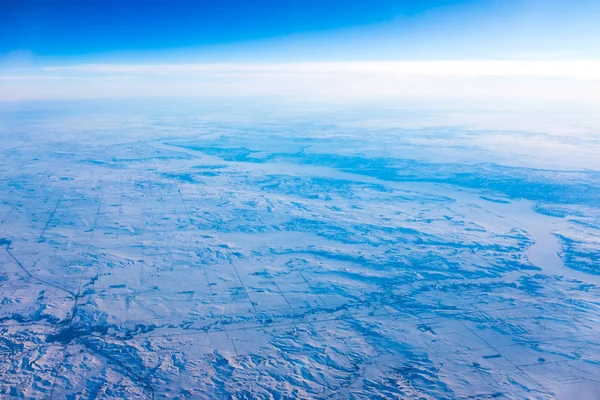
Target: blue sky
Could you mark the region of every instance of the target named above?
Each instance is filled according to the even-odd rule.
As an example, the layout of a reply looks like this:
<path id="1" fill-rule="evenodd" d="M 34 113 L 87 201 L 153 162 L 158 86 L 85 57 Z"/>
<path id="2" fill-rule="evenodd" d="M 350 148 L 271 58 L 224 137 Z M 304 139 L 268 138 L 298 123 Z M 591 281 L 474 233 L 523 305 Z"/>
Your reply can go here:
<path id="1" fill-rule="evenodd" d="M 2 16 L 1 32 L 3 52 L 24 49 L 40 55 L 57 56 L 74 56 L 117 51 L 142 51 L 219 44 L 284 36 L 291 34 L 336 29 L 352 26 L 375 23 L 393 18 L 398 12 L 417 12 L 420 7 L 413 1 L 404 3 L 391 0 L 360 1 L 356 0 L 335 1 L 329 0 L 282 0 L 155 1 L 92 0 L 86 1 L 56 0 L 52 1 L 9 0 L 1 2 Z"/>
<path id="2" fill-rule="evenodd" d="M 421 59 L 595 59 L 600 58 L 600 26 L 600 0 L 565 1 L 561 0 L 292 0 L 137 1 L 117 0 L 2 0 L 0 4 L 0 55 L 23 54 L 49 60 L 98 60 L 169 59 L 272 61 L 402 60 Z"/>
<path id="3" fill-rule="evenodd" d="M 435 98 L 448 99 L 456 97 L 582 101 L 600 100 L 600 0 L 244 0 L 185 1 L 69 0 L 0 0 L 0 101 L 128 97 L 199 96 L 294 96 L 341 99 L 390 98 Z"/>

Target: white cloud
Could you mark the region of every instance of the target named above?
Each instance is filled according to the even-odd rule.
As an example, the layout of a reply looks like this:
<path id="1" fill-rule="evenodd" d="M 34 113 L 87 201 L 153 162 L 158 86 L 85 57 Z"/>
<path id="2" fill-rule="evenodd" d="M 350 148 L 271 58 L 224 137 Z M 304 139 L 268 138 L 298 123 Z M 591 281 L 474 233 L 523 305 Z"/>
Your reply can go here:
<path id="1" fill-rule="evenodd" d="M 0 74 L 0 100 L 11 101 L 42 99 L 61 99 L 151 97 L 278 96 L 338 100 L 364 100 L 385 98 L 452 99 L 456 98 L 552 101 L 557 100 L 600 101 L 600 61 L 406 61 L 402 62 L 327 62 L 259 64 L 253 63 L 201 64 L 89 64 L 54 66 L 5 71 Z"/>
<path id="2" fill-rule="evenodd" d="M 90 73 L 136 73 L 159 74 L 182 74 L 237 73 L 299 73 L 303 74 L 316 73 L 342 73 L 381 74 L 397 76 L 433 76 L 444 77 L 467 76 L 514 76 L 559 77 L 582 79 L 600 79 L 600 61 L 512 61 L 409 61 L 387 62 L 321 62 L 257 64 L 253 63 L 227 64 L 206 63 L 202 64 L 88 64 L 46 67 L 44 71 L 72 71 Z"/>

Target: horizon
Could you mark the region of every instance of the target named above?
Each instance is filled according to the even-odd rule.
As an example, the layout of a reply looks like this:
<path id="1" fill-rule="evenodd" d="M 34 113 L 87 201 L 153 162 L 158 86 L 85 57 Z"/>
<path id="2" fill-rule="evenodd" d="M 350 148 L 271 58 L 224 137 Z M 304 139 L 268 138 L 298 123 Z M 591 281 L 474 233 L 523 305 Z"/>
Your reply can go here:
<path id="1" fill-rule="evenodd" d="M 65 0 L 49 3 L 37 0 L 11 1 L 0 4 L 0 101 L 57 100 L 91 98 L 151 97 L 163 94 L 168 97 L 205 97 L 209 95 L 271 96 L 285 94 L 305 98 L 322 96 L 318 89 L 329 82 L 335 87 L 333 100 L 351 96 L 415 98 L 421 90 L 428 96 L 451 98 L 460 97 L 461 86 L 472 99 L 507 97 L 509 101 L 524 95 L 537 99 L 553 99 L 563 93 L 566 101 L 598 101 L 600 90 L 600 28 L 594 24 L 594 16 L 600 15 L 600 3 L 586 0 L 571 8 L 562 1 L 521 0 L 501 1 L 466 0 L 345 2 L 312 0 L 283 2 L 265 0 L 249 3 L 238 0 L 164 3 L 152 0 L 139 7 L 135 2 L 80 2 Z M 437 90 L 421 78 L 428 75 L 426 69 Z M 310 66 L 311 73 L 303 73 L 297 66 Z M 265 80 L 276 82 L 280 92 Z M 313 88 L 316 93 L 306 92 L 305 87 Z M 160 74 L 150 70 L 161 66 Z"/>

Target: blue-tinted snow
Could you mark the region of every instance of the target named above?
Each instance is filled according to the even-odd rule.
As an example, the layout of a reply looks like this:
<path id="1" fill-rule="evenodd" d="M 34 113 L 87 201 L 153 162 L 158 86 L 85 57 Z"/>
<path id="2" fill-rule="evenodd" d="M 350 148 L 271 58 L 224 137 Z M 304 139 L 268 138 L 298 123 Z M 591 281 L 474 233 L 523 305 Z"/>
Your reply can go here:
<path id="1" fill-rule="evenodd" d="M 64 104 L 7 113 L 1 128 L 0 173 L 0 397 L 5 398 L 481 398 L 592 399 L 600 397 L 600 168 L 589 155 L 598 149 L 599 136 L 563 137 L 540 133 L 448 127 L 411 127 L 406 115 L 393 123 L 374 122 L 353 113 L 300 112 L 289 117 L 262 112 L 235 113 L 236 108 L 153 113 L 105 108 L 72 114 L 79 105 Z M 527 142 L 545 150 L 525 154 Z"/>

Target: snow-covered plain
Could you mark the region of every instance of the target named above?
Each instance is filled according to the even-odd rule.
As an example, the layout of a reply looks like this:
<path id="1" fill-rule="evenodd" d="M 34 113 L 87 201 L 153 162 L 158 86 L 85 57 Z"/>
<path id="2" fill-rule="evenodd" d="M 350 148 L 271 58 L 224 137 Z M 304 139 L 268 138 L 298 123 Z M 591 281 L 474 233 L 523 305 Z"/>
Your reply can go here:
<path id="1" fill-rule="evenodd" d="M 600 145 L 600 135 L 562 137 L 530 132 L 473 130 L 463 126 L 402 127 L 402 119 L 391 125 L 347 113 L 297 111 L 294 118 L 275 114 L 189 111 L 159 113 L 99 110 L 74 113 L 56 111 L 64 105 L 46 109 L 14 110 L 4 115 L 0 139 L 0 398 L 159 398 L 420 398 L 599 399 L 600 393 L 600 169 L 590 156 Z"/>

